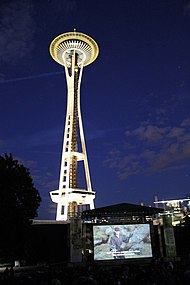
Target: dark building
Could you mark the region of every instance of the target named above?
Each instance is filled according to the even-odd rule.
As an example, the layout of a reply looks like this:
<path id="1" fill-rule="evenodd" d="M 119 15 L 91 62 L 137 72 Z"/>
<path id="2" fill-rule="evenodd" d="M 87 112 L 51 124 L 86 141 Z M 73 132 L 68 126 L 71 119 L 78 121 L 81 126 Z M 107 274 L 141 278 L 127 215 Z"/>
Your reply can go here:
<path id="1" fill-rule="evenodd" d="M 32 225 L 31 230 L 30 236 L 28 242 L 27 259 L 27 263 L 32 264 L 45 263 L 69 262 L 70 258 L 69 246 L 69 239 L 70 225 L 63 222 L 51 221 L 34 221 Z"/>

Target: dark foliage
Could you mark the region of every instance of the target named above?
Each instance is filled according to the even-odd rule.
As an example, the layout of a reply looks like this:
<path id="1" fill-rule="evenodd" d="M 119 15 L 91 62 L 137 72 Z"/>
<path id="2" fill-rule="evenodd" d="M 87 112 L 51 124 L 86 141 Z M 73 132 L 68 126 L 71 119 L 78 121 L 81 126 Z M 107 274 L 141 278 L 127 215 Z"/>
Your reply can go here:
<path id="1" fill-rule="evenodd" d="M 23 257 L 23 255 L 26 239 L 27 241 L 27 234 L 31 219 L 37 216 L 37 210 L 40 204 L 41 200 L 40 195 L 38 191 L 34 186 L 29 170 L 21 164 L 19 164 L 17 160 L 14 160 L 11 154 L 9 155 L 5 154 L 6 157 L 0 156 L 0 227 L 1 231 L 0 240 L 0 255 L 5 257 L 8 259 L 19 258 Z"/>

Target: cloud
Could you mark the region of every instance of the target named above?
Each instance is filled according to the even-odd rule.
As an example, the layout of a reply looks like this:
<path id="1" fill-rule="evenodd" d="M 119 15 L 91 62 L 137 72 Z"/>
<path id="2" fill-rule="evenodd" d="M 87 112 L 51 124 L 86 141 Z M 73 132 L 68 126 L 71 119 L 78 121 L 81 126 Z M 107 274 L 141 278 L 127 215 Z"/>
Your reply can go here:
<path id="1" fill-rule="evenodd" d="M 54 13 L 54 12 L 59 13 L 57 12 L 61 13 L 59 12 L 66 14 L 70 13 L 71 12 L 76 10 L 77 6 L 77 1 L 75 0 L 49 0 L 47 4 L 46 4 L 48 7 L 48 11 L 50 8 L 50 11 Z"/>
<path id="2" fill-rule="evenodd" d="M 15 78 L 7 79 L 5 77 L 1 77 L 1 73 L 0 76 L 0 84 L 3 84 L 13 82 L 17 82 L 22 81 L 35 79 L 42 78 L 50 76 L 53 76 L 63 74 L 63 71 L 59 72 L 51 72 L 39 74 L 28 76 Z"/>
<path id="3" fill-rule="evenodd" d="M 184 127 L 189 126 L 190 126 L 190 118 L 187 118 L 183 120 L 181 124 L 182 127 L 186 126 Z"/>
<path id="4" fill-rule="evenodd" d="M 58 143 L 62 142 L 63 132 L 63 128 L 59 127 L 54 127 L 56 128 L 53 128 L 45 130 L 35 133 L 32 135 L 31 136 L 18 138 L 17 142 L 16 140 L 16 145 L 18 145 L 20 140 L 21 141 L 22 141 L 23 146 L 24 144 L 29 150 L 29 148 L 34 150 L 35 151 L 38 147 L 51 146 L 55 145 Z M 46 152 L 45 149 L 44 151 Z M 60 142 L 59 140 L 60 138 Z M 41 150 L 40 151 L 41 153 Z"/>
<path id="5" fill-rule="evenodd" d="M 63 128 L 58 126 L 57 127 L 51 128 L 37 132 L 27 136 L 22 136 L 17 135 L 17 136 L 12 138 L 12 140 L 8 143 L 7 143 L 1 139 L 0 140 L 0 149 L 1 153 L 14 153 L 19 151 L 20 149 L 20 145 L 22 145 L 22 151 L 26 151 L 30 153 L 34 153 L 35 154 L 39 152 L 41 154 L 60 154 L 59 147 L 57 151 L 54 150 L 54 146 L 60 145 L 62 143 L 63 133 Z M 34 162 L 28 160 L 27 165 L 29 166 L 33 166 Z"/>
<path id="6" fill-rule="evenodd" d="M 27 0 L 1 0 L 0 3 L 0 64 L 4 64 L 8 63 L 12 65 L 16 64 L 25 58 L 31 58 L 32 51 L 36 48 L 35 43 L 35 39 L 39 38 L 38 32 L 47 31 L 47 27 L 51 21 L 48 21 L 48 19 L 64 16 L 64 18 L 71 15 L 77 8 L 77 2 L 74 0 L 54 0 L 50 1 L 46 0 L 37 1 Z"/>
<path id="7" fill-rule="evenodd" d="M 190 0 L 183 0 L 184 6 L 184 12 L 185 14 L 189 14 L 190 12 Z"/>
<path id="8" fill-rule="evenodd" d="M 125 134 L 128 142 L 124 144 L 123 148 L 119 150 L 115 149 L 110 152 L 108 157 L 104 164 L 109 167 L 117 170 L 118 177 L 121 179 L 126 179 L 130 176 L 141 174 L 148 175 L 152 173 L 171 172 L 186 168 L 190 159 L 190 121 L 188 117 L 179 126 L 175 127 L 168 126 L 164 128 L 152 125 L 147 125 L 143 124 L 134 130 L 128 131 Z"/>
<path id="9" fill-rule="evenodd" d="M 6 142 L 4 140 L 0 139 L 0 146 L 5 146 L 6 144 Z"/>
<path id="10" fill-rule="evenodd" d="M 106 136 L 110 131 L 111 130 L 105 129 L 107 130 L 103 129 L 99 129 L 94 126 L 92 127 L 94 128 L 89 128 L 90 124 L 88 123 L 86 123 L 87 127 L 85 130 L 86 135 L 86 139 L 87 141 L 92 140 L 93 140 L 101 138 L 105 138 Z"/>
<path id="11" fill-rule="evenodd" d="M 171 129 L 170 129 L 168 133 L 168 137 L 173 138 L 179 139 L 184 136 L 185 129 L 180 127 L 175 127 Z"/>
<path id="12" fill-rule="evenodd" d="M 33 6 L 31 1 L 19 0 L 12 1 L 1 1 L 0 6 L 0 58 L 1 64 L 9 62 L 10 63 L 15 63 L 22 59 L 30 54 L 34 47 L 33 38 L 36 27 L 35 23 L 32 16 Z"/>
<path id="13" fill-rule="evenodd" d="M 186 132 L 189 130 L 190 122 L 189 118 L 184 120 L 183 120 L 179 127 L 161 127 L 150 124 L 143 122 L 140 127 L 137 128 L 131 131 L 126 131 L 125 134 L 127 136 L 132 136 L 137 138 L 140 140 L 147 141 L 145 142 L 150 143 L 152 142 L 157 143 L 165 141 L 166 139 L 185 140 L 187 137 L 189 140 L 189 132 Z"/>
<path id="14" fill-rule="evenodd" d="M 158 141 L 162 140 L 165 133 L 166 133 L 167 129 L 165 128 L 158 128 L 157 126 L 149 125 L 147 126 L 141 126 L 138 128 L 134 130 L 130 133 L 131 132 L 127 132 L 126 135 L 134 135 L 138 137 L 143 140 Z"/>

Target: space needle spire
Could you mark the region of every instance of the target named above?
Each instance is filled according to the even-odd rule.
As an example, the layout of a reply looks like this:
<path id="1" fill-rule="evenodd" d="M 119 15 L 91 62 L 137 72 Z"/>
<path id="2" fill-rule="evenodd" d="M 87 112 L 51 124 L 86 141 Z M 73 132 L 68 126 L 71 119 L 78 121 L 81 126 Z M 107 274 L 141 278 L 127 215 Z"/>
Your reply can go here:
<path id="1" fill-rule="evenodd" d="M 78 32 L 74 28 L 74 31 L 65 33 L 58 36 L 50 43 L 50 53 L 53 59 L 58 63 L 64 65 L 67 85 L 67 105 L 65 126 L 60 173 L 59 185 L 59 189 L 50 192 L 50 195 L 53 202 L 57 203 L 57 207 L 56 220 L 69 221 L 70 217 L 77 217 L 81 207 L 88 205 L 90 209 L 94 209 L 94 203 L 95 193 L 92 189 L 85 142 L 80 105 L 80 92 L 81 80 L 84 67 L 90 64 L 97 58 L 99 51 L 97 43 L 92 38 L 85 34 Z M 79 164 L 82 163 L 85 183 L 85 189 L 78 188 Z"/>

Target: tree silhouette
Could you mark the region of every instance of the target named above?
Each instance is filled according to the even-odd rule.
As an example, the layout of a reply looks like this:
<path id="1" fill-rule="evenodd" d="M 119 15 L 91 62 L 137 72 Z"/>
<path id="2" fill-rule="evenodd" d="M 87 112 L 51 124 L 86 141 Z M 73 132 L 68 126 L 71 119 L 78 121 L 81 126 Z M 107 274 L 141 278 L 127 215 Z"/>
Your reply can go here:
<path id="1" fill-rule="evenodd" d="M 27 237 L 28 230 L 32 219 L 37 216 L 37 210 L 40 204 L 41 200 L 40 195 L 38 191 L 34 186 L 29 170 L 21 164 L 19 164 L 17 160 L 14 160 L 11 154 L 9 155 L 5 154 L 5 156 L 0 156 L 0 227 L 1 231 L 0 238 L 0 256 L 5 258 L 7 260 L 12 260 L 23 257 L 24 248 Z"/>

